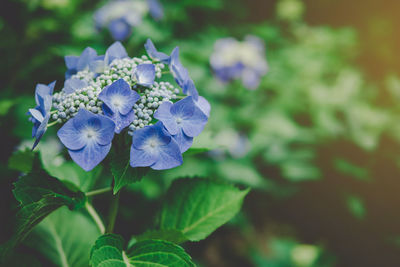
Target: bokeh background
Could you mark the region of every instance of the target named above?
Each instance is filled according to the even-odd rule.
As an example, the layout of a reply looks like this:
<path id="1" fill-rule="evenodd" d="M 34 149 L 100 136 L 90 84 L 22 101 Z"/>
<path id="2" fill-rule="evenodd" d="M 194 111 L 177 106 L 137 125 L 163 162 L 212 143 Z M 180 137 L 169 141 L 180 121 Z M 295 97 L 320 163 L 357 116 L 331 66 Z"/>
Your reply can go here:
<path id="1" fill-rule="evenodd" d="M 400 266 L 400 107 L 400 62 L 397 51 L 400 46 L 400 3 L 395 0 L 377 1 L 313 0 L 165 0 L 161 0 L 165 15 L 159 22 L 147 14 L 123 43 L 131 56 L 144 54 L 144 41 L 150 37 L 160 51 L 168 52 L 177 45 L 181 47 L 181 61 L 188 69 L 200 93 L 210 101 L 212 108 L 209 124 L 194 146 L 210 150 L 200 154 L 186 155 L 182 167 L 160 173 L 152 173 L 142 181 L 129 187 L 121 198 L 122 207 L 116 229 L 125 236 L 139 234 L 147 227 L 160 203 L 159 197 L 176 176 L 204 176 L 224 180 L 254 188 L 246 199 L 241 213 L 205 240 L 185 247 L 199 266 L 327 267 L 332 266 Z M 32 166 L 22 164 L 30 154 L 23 149 L 31 143 L 31 125 L 25 113 L 34 103 L 33 93 L 36 83 L 48 83 L 57 79 L 56 89 L 62 89 L 65 69 L 63 57 L 70 54 L 78 55 L 88 45 L 102 53 L 114 41 L 107 30 L 96 30 L 93 20 L 94 11 L 104 5 L 105 1 L 71 0 L 6 0 L 0 2 L 0 105 L 1 149 L 0 208 L 1 214 L 0 243 L 8 239 L 13 229 L 13 218 L 17 205 L 11 191 L 19 172 L 28 170 Z M 248 33 L 257 36 L 265 42 L 269 70 L 256 90 L 248 90 L 238 80 L 225 83 L 219 81 L 209 64 L 216 40 L 231 36 L 241 41 Z M 43 161 L 66 173 L 66 179 L 73 179 L 80 171 L 77 166 L 57 163 L 56 141 L 49 132 L 39 147 Z M 17 249 L 30 260 L 29 266 L 52 266 L 47 254 L 27 243 Z M 108 199 L 100 196 L 94 204 L 106 210 Z"/>

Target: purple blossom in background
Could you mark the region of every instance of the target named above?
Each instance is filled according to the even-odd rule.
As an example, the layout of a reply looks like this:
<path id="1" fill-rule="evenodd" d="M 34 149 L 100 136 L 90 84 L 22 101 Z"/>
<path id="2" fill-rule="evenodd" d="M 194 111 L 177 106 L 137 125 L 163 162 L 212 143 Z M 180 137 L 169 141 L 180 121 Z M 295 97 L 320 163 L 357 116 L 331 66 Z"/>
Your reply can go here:
<path id="1" fill-rule="evenodd" d="M 132 138 L 132 143 L 130 155 L 130 165 L 133 167 L 150 167 L 156 170 L 170 169 L 181 165 L 183 161 L 180 149 L 178 145 L 175 141 L 164 128 L 162 122 L 158 122 L 154 125 L 145 127 L 134 132 Z"/>
<path id="2" fill-rule="evenodd" d="M 72 159 L 85 170 L 89 171 L 99 164 L 106 156 L 111 148 L 111 144 L 114 134 L 115 125 L 113 121 L 106 116 L 94 114 L 84 109 L 80 109 L 75 117 L 67 121 L 57 133 L 57 134 L 61 141 L 67 149 Z"/>
<path id="3" fill-rule="evenodd" d="M 173 104 L 170 102 L 164 102 L 158 109 L 154 115 L 154 119 L 155 118 L 162 122 L 167 130 L 174 138 L 177 142 L 180 148 L 182 153 L 189 149 L 192 144 L 193 137 L 198 136 L 202 131 L 206 123 L 207 123 L 208 117 L 196 106 L 192 97 L 189 96 Z"/>
<path id="4" fill-rule="evenodd" d="M 265 56 L 265 46 L 263 41 L 258 37 L 249 35 L 245 37 L 245 40 L 241 42 L 233 38 L 225 38 L 217 40 L 214 46 L 214 52 L 210 58 L 210 63 L 217 77 L 223 82 L 227 82 L 233 79 L 241 79 L 244 86 L 249 89 L 254 89 L 258 87 L 261 77 L 267 73 L 268 69 L 268 65 Z"/>
<path id="5" fill-rule="evenodd" d="M 89 68 L 89 66 L 90 62 L 96 58 L 97 54 L 97 53 L 93 48 L 87 47 L 81 54 L 80 56 L 65 56 L 65 62 L 67 69 L 66 73 L 65 74 L 66 79 L 70 78 L 74 73 L 75 75 L 78 71 L 82 71 Z"/>
<path id="6" fill-rule="evenodd" d="M 133 109 L 133 105 L 140 99 L 140 95 L 136 92 L 132 90 L 129 84 L 121 78 L 104 89 L 103 89 L 98 98 L 104 102 L 103 106 L 103 110 L 105 114 L 113 120 L 116 126 L 115 131 L 118 135 L 123 129 L 131 124 L 135 118 L 135 114 Z"/>
<path id="7" fill-rule="evenodd" d="M 34 108 L 29 110 L 27 114 L 31 116 L 29 119 L 32 123 L 33 121 L 32 135 L 35 139 L 34 146 L 33 144 L 32 151 L 36 147 L 47 128 L 47 125 L 50 118 L 50 113 L 52 102 L 52 96 L 54 88 L 56 82 L 54 81 L 48 85 L 38 84 L 35 89 L 35 101 L 37 106 Z"/>
<path id="8" fill-rule="evenodd" d="M 132 75 L 137 82 L 137 84 L 147 87 L 149 87 L 154 84 L 155 76 L 155 66 L 152 64 L 139 64 L 133 71 Z"/>
<path id="9" fill-rule="evenodd" d="M 163 10 L 161 5 L 158 0 L 110 0 L 102 7 L 95 12 L 94 17 L 95 24 L 97 29 L 108 28 L 114 40 L 122 41 L 129 37 L 133 28 L 141 24 L 143 18 L 146 14 L 150 13 L 156 20 L 160 20 L 163 16 Z"/>

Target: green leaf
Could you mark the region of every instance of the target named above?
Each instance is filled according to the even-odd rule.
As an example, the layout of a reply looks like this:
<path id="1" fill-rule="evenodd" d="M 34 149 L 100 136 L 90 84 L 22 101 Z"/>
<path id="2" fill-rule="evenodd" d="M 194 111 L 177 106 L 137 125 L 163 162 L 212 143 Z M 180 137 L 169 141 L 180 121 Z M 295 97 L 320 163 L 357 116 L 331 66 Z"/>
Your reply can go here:
<path id="1" fill-rule="evenodd" d="M 132 238 L 131 243 L 133 239 L 134 240 L 139 241 L 149 239 L 157 239 L 164 240 L 178 244 L 183 242 L 187 240 L 186 236 L 184 236 L 182 232 L 178 230 L 173 229 L 169 229 L 167 230 L 153 230 L 147 231 L 144 233 L 138 236 Z"/>
<path id="2" fill-rule="evenodd" d="M 61 182 L 55 178 L 50 176 L 45 172 L 41 170 L 20 177 L 18 181 L 14 183 L 15 189 L 14 187 L 13 193 L 15 197 L 21 204 L 21 209 L 17 214 L 16 232 L 11 240 L 8 241 L 3 251 L 5 253 L 27 237 L 33 228 L 52 212 L 60 207 L 65 205 L 72 209 L 77 209 L 83 206 L 86 200 L 85 194 L 79 191 L 74 191 L 68 188 Z"/>
<path id="3" fill-rule="evenodd" d="M 129 155 L 130 154 L 124 153 L 119 156 L 113 156 L 111 162 L 111 172 L 114 178 L 114 184 L 113 193 L 115 194 L 124 186 L 141 180 L 147 173 L 149 169 L 148 167 L 141 167 L 133 168 L 130 166 Z"/>
<path id="4" fill-rule="evenodd" d="M 20 151 L 20 150 L 13 153 L 8 162 L 8 167 L 11 169 L 19 171 L 24 173 L 28 173 L 30 172 L 32 168 L 35 155 L 30 149 L 25 149 L 24 151 Z"/>
<path id="5" fill-rule="evenodd" d="M 172 229 L 180 231 L 188 240 L 195 241 L 201 240 L 205 238 L 215 230 L 235 216 L 240 209 L 244 198 L 249 190 L 242 190 L 230 185 L 215 182 L 205 179 L 181 179 L 174 181 L 167 194 L 166 201 L 160 215 L 160 229 L 164 230 L 168 230 Z"/>
<path id="6" fill-rule="evenodd" d="M 147 267 L 174 266 L 179 267 L 194 266 L 189 255 L 180 247 L 172 243 L 161 240 L 146 240 L 137 242 L 125 252 L 123 249 L 123 238 L 114 234 L 105 234 L 98 239 L 92 249 L 90 255 L 90 263 L 92 267 L 124 266 Z"/>
<path id="7" fill-rule="evenodd" d="M 71 212 L 65 207 L 63 207 L 51 214 L 40 223 L 32 232 L 27 239 L 25 243 L 40 252 L 57 266 L 68 267 L 85 267 L 89 265 L 89 255 L 92 245 L 100 234 L 99 230 L 90 218 L 79 212 Z"/>

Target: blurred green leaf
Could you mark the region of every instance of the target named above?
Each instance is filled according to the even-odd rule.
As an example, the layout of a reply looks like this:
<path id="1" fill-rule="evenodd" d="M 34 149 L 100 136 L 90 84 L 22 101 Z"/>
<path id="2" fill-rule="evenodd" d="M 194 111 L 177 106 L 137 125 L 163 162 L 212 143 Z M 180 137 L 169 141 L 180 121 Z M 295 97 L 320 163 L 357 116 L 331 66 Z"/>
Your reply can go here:
<path id="1" fill-rule="evenodd" d="M 34 229 L 25 242 L 34 249 L 40 251 L 43 255 L 57 266 L 63 266 L 86 267 L 89 265 L 89 255 L 91 247 L 100 233 L 97 227 L 89 217 L 85 216 L 79 212 L 73 212 L 64 207 L 62 207 L 48 216 L 40 223 Z"/>
<path id="2" fill-rule="evenodd" d="M 250 190 L 241 190 L 230 185 L 215 182 L 205 179 L 195 179 L 183 179 L 175 180 L 168 191 L 164 205 L 161 211 L 159 226 L 160 230 L 178 230 L 191 241 L 198 241 L 204 239 L 215 230 L 231 219 L 240 209 L 244 198 Z"/>
<path id="3" fill-rule="evenodd" d="M 31 150 L 26 148 L 24 151 L 19 150 L 13 153 L 8 162 L 8 166 L 10 169 L 17 170 L 23 173 L 29 173 L 32 169 L 34 159 L 35 155 Z"/>

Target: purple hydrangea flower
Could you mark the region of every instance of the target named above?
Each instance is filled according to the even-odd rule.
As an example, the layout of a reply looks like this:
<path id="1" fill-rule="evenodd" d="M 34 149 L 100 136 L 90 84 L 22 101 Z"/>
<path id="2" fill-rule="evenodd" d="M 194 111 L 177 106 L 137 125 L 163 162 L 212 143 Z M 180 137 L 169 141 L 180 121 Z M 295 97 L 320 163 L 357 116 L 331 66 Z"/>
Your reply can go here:
<path id="1" fill-rule="evenodd" d="M 166 64 L 169 64 L 170 58 L 171 57 L 166 54 L 161 52 L 158 52 L 153 43 L 150 39 L 147 39 L 147 40 L 144 46 L 149 57 L 153 59 L 153 60 L 157 60 L 162 62 Z"/>
<path id="2" fill-rule="evenodd" d="M 181 152 L 179 146 L 173 138 L 168 133 L 164 128 L 163 122 L 158 122 L 154 125 L 145 127 L 134 132 L 132 138 L 132 143 L 130 155 L 130 165 L 133 167 L 146 167 L 148 166 L 156 170 L 170 169 L 181 165 L 183 161 Z"/>
<path id="3" fill-rule="evenodd" d="M 65 75 L 66 79 L 70 78 L 70 76 L 71 76 L 79 71 L 81 71 L 89 68 L 89 66 L 90 62 L 96 58 L 97 54 L 97 53 L 93 48 L 87 47 L 81 54 L 80 56 L 65 56 L 65 63 L 67 67 L 67 71 Z"/>
<path id="4" fill-rule="evenodd" d="M 210 64 L 216 75 L 221 81 L 226 82 L 233 79 L 241 79 L 244 86 L 249 89 L 254 89 L 258 87 L 261 77 L 267 73 L 268 69 L 268 65 L 265 56 L 265 46 L 263 41 L 258 37 L 249 35 L 245 37 L 244 41 L 240 42 L 233 38 L 225 38 L 218 40 L 215 44 L 213 53 L 210 58 Z"/>
<path id="5" fill-rule="evenodd" d="M 155 78 L 155 66 L 152 64 L 140 64 L 133 70 L 132 75 L 136 80 L 138 84 L 147 87 L 149 87 L 153 85 Z"/>
<path id="6" fill-rule="evenodd" d="M 209 103 L 204 97 L 200 96 L 199 95 L 197 90 L 195 87 L 193 80 L 189 78 L 185 83 L 182 88 L 182 92 L 187 95 L 192 96 L 194 104 L 208 117 L 209 117 L 211 109 L 211 107 Z"/>
<path id="7" fill-rule="evenodd" d="M 28 115 L 32 116 L 28 119 L 33 122 L 32 135 L 35 139 L 34 146 L 33 144 L 32 151 L 36 147 L 46 130 L 48 122 L 50 118 L 50 112 L 52 104 L 52 96 L 54 88 L 56 82 L 54 81 L 48 85 L 40 84 L 37 85 L 35 91 L 35 100 L 37 105 L 34 109 L 29 109 Z"/>
<path id="8" fill-rule="evenodd" d="M 86 171 L 90 171 L 104 159 L 108 153 L 111 147 L 111 143 L 114 136 L 115 125 L 113 121 L 107 117 L 103 115 L 94 114 L 82 108 L 78 112 L 73 118 L 67 121 L 57 133 L 57 134 L 61 141 L 67 149 L 72 159 Z"/>
<path id="9" fill-rule="evenodd" d="M 113 20 L 109 23 L 108 28 L 110 32 L 113 39 L 115 40 L 122 41 L 126 39 L 130 35 L 132 31 L 132 27 L 128 24 L 125 18 L 119 18 Z"/>
<path id="10" fill-rule="evenodd" d="M 208 121 L 208 117 L 196 106 L 192 97 L 189 96 L 173 104 L 170 102 L 163 102 L 155 113 L 154 117 L 163 123 L 168 132 L 172 135 L 177 142 L 180 148 L 182 153 L 189 149 L 192 143 L 194 137 L 199 135 Z"/>
<path id="11" fill-rule="evenodd" d="M 89 65 L 91 71 L 95 73 L 99 73 L 104 72 L 104 71 L 114 59 L 122 59 L 128 57 L 128 55 L 123 45 L 118 41 L 112 44 L 106 51 L 105 55 L 98 56 L 91 61 Z"/>
<path id="12" fill-rule="evenodd" d="M 70 94 L 74 92 L 79 89 L 81 89 L 88 86 L 88 84 L 86 81 L 76 78 L 71 78 L 67 80 L 66 80 L 64 84 L 64 88 L 63 90 L 65 94 Z"/>
<path id="13" fill-rule="evenodd" d="M 153 18 L 157 21 L 162 19 L 164 15 L 163 9 L 160 2 L 157 0 L 147 0 L 150 14 Z"/>
<path id="14" fill-rule="evenodd" d="M 103 106 L 103 110 L 105 114 L 113 120 L 115 124 L 115 132 L 118 134 L 126 127 L 133 122 L 135 118 L 135 114 L 133 109 L 133 105 L 140 99 L 140 95 L 136 92 L 132 90 L 129 84 L 123 79 L 120 79 L 104 89 L 102 91 L 97 98 L 104 102 Z"/>

